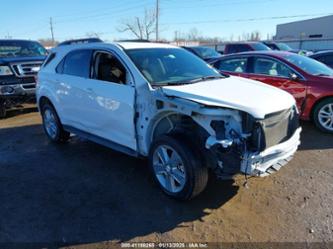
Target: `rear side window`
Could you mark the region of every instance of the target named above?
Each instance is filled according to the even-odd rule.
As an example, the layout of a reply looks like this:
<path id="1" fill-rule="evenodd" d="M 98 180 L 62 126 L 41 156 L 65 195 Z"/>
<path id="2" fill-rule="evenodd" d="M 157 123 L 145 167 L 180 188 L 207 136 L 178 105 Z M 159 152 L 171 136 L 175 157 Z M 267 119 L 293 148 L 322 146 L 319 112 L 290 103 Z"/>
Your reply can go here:
<path id="1" fill-rule="evenodd" d="M 70 75 L 86 78 L 89 78 L 90 74 L 91 65 L 92 51 L 90 50 L 77 50 L 79 51 L 74 51 L 69 53 L 62 62 L 58 65 L 57 70 L 57 72 L 65 74 Z"/>
<path id="2" fill-rule="evenodd" d="M 223 60 L 219 62 L 218 69 L 224 71 L 241 73 L 245 73 L 246 72 L 247 64 L 247 58 L 237 58 L 235 59 Z"/>
<path id="3" fill-rule="evenodd" d="M 254 62 L 254 73 L 257 74 L 267 75 L 269 76 L 284 77 L 289 78 L 293 71 L 292 71 L 286 66 L 282 63 L 268 58 L 256 58 Z"/>

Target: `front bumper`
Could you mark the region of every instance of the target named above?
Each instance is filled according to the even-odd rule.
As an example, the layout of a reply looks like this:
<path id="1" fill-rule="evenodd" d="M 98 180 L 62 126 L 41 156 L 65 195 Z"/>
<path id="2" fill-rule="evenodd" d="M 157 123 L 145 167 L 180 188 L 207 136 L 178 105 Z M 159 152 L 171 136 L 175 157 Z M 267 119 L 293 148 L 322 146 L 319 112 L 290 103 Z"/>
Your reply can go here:
<path id="1" fill-rule="evenodd" d="M 243 157 L 241 163 L 241 169 L 240 167 L 241 172 L 248 175 L 257 176 L 265 176 L 275 172 L 279 170 L 283 166 L 291 160 L 298 147 L 300 144 L 300 134 L 302 129 L 298 128 L 290 139 L 284 142 L 274 146 L 270 147 L 258 154 L 250 153 L 246 153 Z"/>
<path id="2" fill-rule="evenodd" d="M 17 97 L 28 96 L 30 97 L 35 95 L 36 85 L 35 83 L 26 83 L 22 84 L 18 84 L 4 85 L 0 85 L 0 97 L 4 98 L 9 97 L 7 98 Z"/>

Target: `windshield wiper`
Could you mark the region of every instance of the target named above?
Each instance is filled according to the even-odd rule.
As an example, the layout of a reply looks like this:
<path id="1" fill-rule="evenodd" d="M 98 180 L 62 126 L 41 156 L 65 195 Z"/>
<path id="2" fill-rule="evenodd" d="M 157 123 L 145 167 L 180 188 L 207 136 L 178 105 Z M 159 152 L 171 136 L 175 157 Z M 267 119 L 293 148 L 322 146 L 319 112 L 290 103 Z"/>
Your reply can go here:
<path id="1" fill-rule="evenodd" d="M 192 79 L 186 80 L 175 81 L 162 83 L 151 84 L 158 87 L 160 87 L 174 85 L 184 85 L 194 83 L 198 83 L 196 82 L 211 80 L 216 79 L 225 78 L 225 76 L 219 75 L 214 75 L 210 76 L 205 76 Z"/>
<path id="2" fill-rule="evenodd" d="M 215 79 L 225 78 L 224 76 L 220 75 L 214 75 L 210 76 L 206 76 L 200 77 L 193 79 L 192 79 L 186 82 L 193 83 L 194 83 L 202 81 L 214 80 Z"/>

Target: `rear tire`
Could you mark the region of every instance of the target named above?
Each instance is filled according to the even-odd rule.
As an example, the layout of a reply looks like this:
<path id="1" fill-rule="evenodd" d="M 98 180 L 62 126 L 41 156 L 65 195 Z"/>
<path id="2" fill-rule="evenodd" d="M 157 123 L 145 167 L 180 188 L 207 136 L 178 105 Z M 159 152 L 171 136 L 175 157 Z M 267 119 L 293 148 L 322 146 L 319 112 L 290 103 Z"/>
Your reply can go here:
<path id="1" fill-rule="evenodd" d="M 327 98 L 316 105 L 313 112 L 313 120 L 317 128 L 324 132 L 328 133 L 333 134 L 333 98 Z"/>
<path id="2" fill-rule="evenodd" d="M 59 118 L 53 106 L 48 103 L 44 103 L 41 109 L 41 110 L 43 122 L 43 127 L 45 132 L 47 136 L 52 142 L 59 143 L 63 143 L 67 142 L 70 137 L 70 133 L 64 130 L 61 123 Z"/>
<path id="3" fill-rule="evenodd" d="M 169 196 L 179 200 L 188 200 L 200 194 L 206 187 L 208 180 L 208 169 L 202 165 L 199 154 L 189 146 L 189 142 L 175 138 L 174 136 L 164 135 L 155 140 L 151 147 L 149 155 L 149 164 L 153 173 L 154 179 L 164 192 Z"/>

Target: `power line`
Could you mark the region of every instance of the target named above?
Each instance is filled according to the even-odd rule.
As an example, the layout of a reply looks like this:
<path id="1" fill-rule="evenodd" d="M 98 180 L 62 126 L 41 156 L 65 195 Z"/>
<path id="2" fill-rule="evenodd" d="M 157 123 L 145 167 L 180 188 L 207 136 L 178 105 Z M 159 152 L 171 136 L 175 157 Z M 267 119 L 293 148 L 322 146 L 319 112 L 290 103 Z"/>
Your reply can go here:
<path id="1" fill-rule="evenodd" d="M 333 13 L 320 13 L 316 14 L 310 14 L 296 15 L 284 16 L 264 17 L 255 18 L 239 19 L 228 19 L 218 20 L 198 21 L 184 22 L 164 23 L 160 25 L 174 25 L 201 24 L 215 23 L 232 22 L 239 22 L 258 21 L 271 20 L 284 19 L 293 18 L 306 17 L 321 16 L 328 15 L 332 15 Z"/>
<path id="2" fill-rule="evenodd" d="M 228 2 L 224 2 L 216 3 L 216 2 L 209 4 L 206 2 L 201 1 L 201 3 L 204 3 L 204 5 L 199 5 L 201 4 L 196 5 L 184 6 L 170 6 L 163 8 L 168 10 L 175 9 L 185 9 L 204 8 L 208 8 L 221 6 L 221 7 L 225 6 L 236 5 L 245 5 L 257 3 L 262 3 L 273 2 L 273 0 L 249 0 L 247 1 L 242 1 Z M 186 0 L 181 0 L 184 1 Z"/>
<path id="3" fill-rule="evenodd" d="M 74 22 L 79 21 L 83 19 L 93 19 L 97 18 L 98 19 L 107 17 L 115 17 L 120 15 L 118 14 L 122 14 L 127 12 L 131 10 L 136 10 L 139 8 L 148 6 L 147 5 L 147 3 L 142 4 L 142 2 L 139 4 L 130 6 L 130 7 L 118 8 L 112 8 L 112 11 L 110 12 L 105 12 L 105 8 L 104 11 L 104 13 L 97 12 L 96 14 L 91 14 L 92 12 L 89 13 L 92 15 L 84 15 L 73 18 L 58 21 L 55 23 L 63 23 Z"/>

